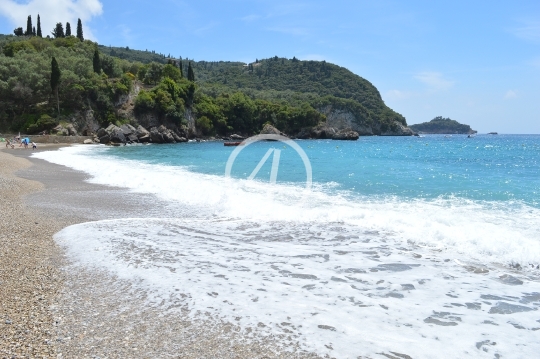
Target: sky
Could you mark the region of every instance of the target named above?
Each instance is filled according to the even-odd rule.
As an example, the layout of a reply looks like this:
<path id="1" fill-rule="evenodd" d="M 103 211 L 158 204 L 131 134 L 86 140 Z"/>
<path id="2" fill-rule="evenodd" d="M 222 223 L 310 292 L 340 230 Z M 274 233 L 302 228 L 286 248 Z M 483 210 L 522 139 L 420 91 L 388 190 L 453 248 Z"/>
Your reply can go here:
<path id="1" fill-rule="evenodd" d="M 307 60 L 325 60 L 347 68 L 375 85 L 388 106 L 405 116 L 409 124 L 425 122 L 437 116 L 447 117 L 469 125 L 481 133 L 496 131 L 500 133 L 540 133 L 540 0 L 508 1 L 490 0 L 462 1 L 312 0 L 308 1 L 286 0 L 199 0 L 195 1 L 163 0 L 159 1 L 139 0 L 128 2 L 116 0 L 0 0 L 0 33 L 11 33 L 15 27 L 25 27 L 27 16 L 31 14 L 34 22 L 39 12 L 44 33 L 49 33 L 57 22 L 70 22 L 74 28 L 78 17 L 82 19 L 85 37 L 104 45 L 121 46 L 208 61 L 238 61 L 249 62 L 274 56 Z"/>

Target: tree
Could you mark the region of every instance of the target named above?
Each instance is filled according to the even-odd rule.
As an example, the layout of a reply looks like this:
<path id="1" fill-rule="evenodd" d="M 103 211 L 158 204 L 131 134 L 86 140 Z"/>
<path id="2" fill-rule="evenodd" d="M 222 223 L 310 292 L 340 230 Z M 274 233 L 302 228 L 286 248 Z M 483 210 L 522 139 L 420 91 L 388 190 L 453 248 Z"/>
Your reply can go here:
<path id="1" fill-rule="evenodd" d="M 179 63 L 179 67 L 181 79 L 182 78 L 184 77 L 183 72 L 183 64 L 181 58 L 180 58 Z"/>
<path id="2" fill-rule="evenodd" d="M 42 32 L 41 28 L 40 17 L 38 13 L 37 22 L 37 29 L 36 34 L 38 37 L 42 37 Z"/>
<path id="3" fill-rule="evenodd" d="M 68 37 L 66 36 L 71 36 L 71 27 L 69 22 L 66 23 L 66 27 L 65 36 Z"/>
<path id="4" fill-rule="evenodd" d="M 51 66 L 51 78 L 50 82 L 52 91 L 55 92 L 57 101 L 57 106 L 58 114 L 60 113 L 59 108 L 59 104 L 58 89 L 60 81 L 61 76 L 61 72 L 59 68 L 58 64 L 54 56 L 52 57 Z"/>
<path id="5" fill-rule="evenodd" d="M 61 38 L 65 37 L 64 31 L 62 23 L 57 23 L 55 29 L 51 32 L 52 34 L 55 38 Z"/>
<path id="6" fill-rule="evenodd" d="M 23 35 L 32 36 L 32 22 L 30 14 L 27 19 L 27 24 L 26 31 Z"/>
<path id="7" fill-rule="evenodd" d="M 195 81 L 195 77 L 193 69 L 191 65 L 191 62 L 189 62 L 188 69 L 188 80 L 191 81 Z"/>
<path id="8" fill-rule="evenodd" d="M 77 32 L 76 36 L 80 41 L 84 41 L 83 32 L 82 23 L 79 17 L 77 25 Z"/>
<path id="9" fill-rule="evenodd" d="M 24 34 L 23 28 L 21 27 L 14 29 L 14 34 L 17 36 L 23 36 Z"/>
<path id="10" fill-rule="evenodd" d="M 101 63 L 98 49 L 96 48 L 94 53 L 93 60 L 93 69 L 95 73 L 101 73 Z"/>
<path id="11" fill-rule="evenodd" d="M 33 27 L 32 34 L 34 36 L 36 36 L 36 29 L 37 28 Z"/>

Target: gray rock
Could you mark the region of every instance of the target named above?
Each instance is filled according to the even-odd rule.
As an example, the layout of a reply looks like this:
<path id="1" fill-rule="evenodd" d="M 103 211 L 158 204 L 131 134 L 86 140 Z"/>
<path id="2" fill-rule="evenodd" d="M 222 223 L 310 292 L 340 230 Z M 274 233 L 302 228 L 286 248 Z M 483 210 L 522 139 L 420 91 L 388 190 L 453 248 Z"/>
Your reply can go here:
<path id="1" fill-rule="evenodd" d="M 237 134 L 232 134 L 230 137 L 231 140 L 244 140 L 245 138 Z"/>
<path id="2" fill-rule="evenodd" d="M 111 124 L 104 130 L 108 133 L 111 133 L 115 128 L 119 128 L 116 125 L 112 124 Z"/>
<path id="3" fill-rule="evenodd" d="M 139 125 L 136 130 L 136 134 L 138 138 L 139 138 L 151 135 L 150 134 L 150 132 L 145 129 L 145 128 L 140 125 Z"/>
<path id="4" fill-rule="evenodd" d="M 129 124 L 125 124 L 120 127 L 120 128 L 125 136 L 128 137 L 128 136 L 137 132 L 137 129 L 132 126 Z"/>
<path id="5" fill-rule="evenodd" d="M 127 136 L 127 140 L 130 142 L 137 142 L 138 140 L 137 134 L 133 133 Z"/>
<path id="6" fill-rule="evenodd" d="M 341 130 L 333 135 L 332 139 L 335 140 L 354 140 L 352 141 L 358 140 L 359 136 L 358 132 L 351 130 Z"/>
<path id="7" fill-rule="evenodd" d="M 150 134 L 148 134 L 138 138 L 138 141 L 141 143 L 146 143 L 151 142 L 151 138 Z"/>
<path id="8" fill-rule="evenodd" d="M 176 143 L 176 142 L 170 130 L 166 130 L 168 131 L 163 132 L 162 137 L 163 135 L 163 140 L 167 143 Z"/>
<path id="9" fill-rule="evenodd" d="M 69 136 L 78 136 L 78 134 L 74 126 L 72 125 L 74 124 L 70 124 L 66 126 L 66 130 L 68 131 Z"/>
<path id="10" fill-rule="evenodd" d="M 280 131 L 276 128 L 273 126 L 269 124 L 266 124 L 260 132 L 261 135 L 281 135 Z"/>
<path id="11" fill-rule="evenodd" d="M 392 128 L 391 128 L 384 132 L 381 132 L 381 136 L 411 136 L 415 135 L 414 131 L 411 129 L 403 125 L 399 122 L 398 121 L 394 121 Z"/>
<path id="12" fill-rule="evenodd" d="M 150 137 L 152 142 L 155 143 L 164 143 L 163 135 L 158 131 L 158 128 L 154 127 L 150 129 Z"/>
<path id="13" fill-rule="evenodd" d="M 102 144 L 106 144 L 110 142 L 111 142 L 111 140 L 110 135 L 107 134 L 101 137 L 99 137 L 99 142 Z"/>
<path id="14" fill-rule="evenodd" d="M 97 133 L 97 137 L 99 138 L 104 136 L 108 134 L 107 132 L 104 128 L 100 128 Z"/>
<path id="15" fill-rule="evenodd" d="M 322 125 L 312 128 L 310 134 L 311 138 L 320 139 L 332 139 L 337 132 L 335 128 L 331 127 L 328 127 L 324 125 L 320 126 Z"/>
<path id="16" fill-rule="evenodd" d="M 162 134 L 167 132 L 168 130 L 164 125 L 160 125 L 157 129 L 159 133 L 163 133 Z"/>
<path id="17" fill-rule="evenodd" d="M 121 129 L 115 126 L 115 128 L 111 131 L 110 136 L 111 142 L 120 143 L 124 143 L 126 142 L 126 138 L 124 134 Z"/>
<path id="18" fill-rule="evenodd" d="M 94 141 L 90 139 L 87 139 L 82 142 L 85 144 L 93 144 L 94 142 Z"/>

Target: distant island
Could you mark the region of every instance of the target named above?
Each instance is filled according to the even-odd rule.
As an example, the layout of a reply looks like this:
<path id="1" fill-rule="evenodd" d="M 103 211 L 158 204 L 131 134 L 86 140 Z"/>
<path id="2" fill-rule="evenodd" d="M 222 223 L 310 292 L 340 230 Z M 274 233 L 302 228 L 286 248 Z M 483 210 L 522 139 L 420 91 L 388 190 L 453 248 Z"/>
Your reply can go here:
<path id="1" fill-rule="evenodd" d="M 437 116 L 431 121 L 418 124 L 410 125 L 409 128 L 418 133 L 423 134 L 474 134 L 478 131 L 472 130 L 470 126 L 465 124 L 461 124 L 458 122 L 449 118 L 444 118 L 441 116 Z"/>
<path id="2" fill-rule="evenodd" d="M 394 136 L 411 136 L 414 132 L 409 129 L 405 118 L 384 104 L 378 89 L 367 80 L 342 67 L 323 61 L 302 61 L 296 58 L 273 57 L 250 62 L 200 61 L 148 51 L 133 50 L 128 47 L 107 47 L 85 39 L 81 21 L 77 25 L 77 31 L 72 34 L 70 24 L 57 23 L 51 37 L 42 35 L 39 18 L 35 29 L 29 15 L 25 32 L 23 26 L 14 30 L 14 35 L 0 35 L 0 132 L 97 135 L 113 125 L 119 128 L 124 125 L 141 126 L 151 132 L 162 127 L 162 132 L 172 131 L 180 138 L 225 138 L 234 134 L 245 137 L 260 133 L 267 124 L 293 138 L 341 138 L 373 135 Z M 167 142 L 177 141 L 173 136 L 167 136 Z M 344 133 L 357 134 L 345 137 Z M 103 134 L 103 142 L 109 138 Z"/>

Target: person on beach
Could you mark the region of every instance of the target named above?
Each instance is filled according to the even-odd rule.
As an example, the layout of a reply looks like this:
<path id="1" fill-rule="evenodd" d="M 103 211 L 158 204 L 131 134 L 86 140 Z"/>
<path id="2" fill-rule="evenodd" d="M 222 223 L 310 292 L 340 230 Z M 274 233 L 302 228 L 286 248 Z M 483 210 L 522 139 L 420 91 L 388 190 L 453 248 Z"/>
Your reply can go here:
<path id="1" fill-rule="evenodd" d="M 32 148 L 33 150 L 37 149 L 37 146 L 35 142 L 32 142 Z"/>

